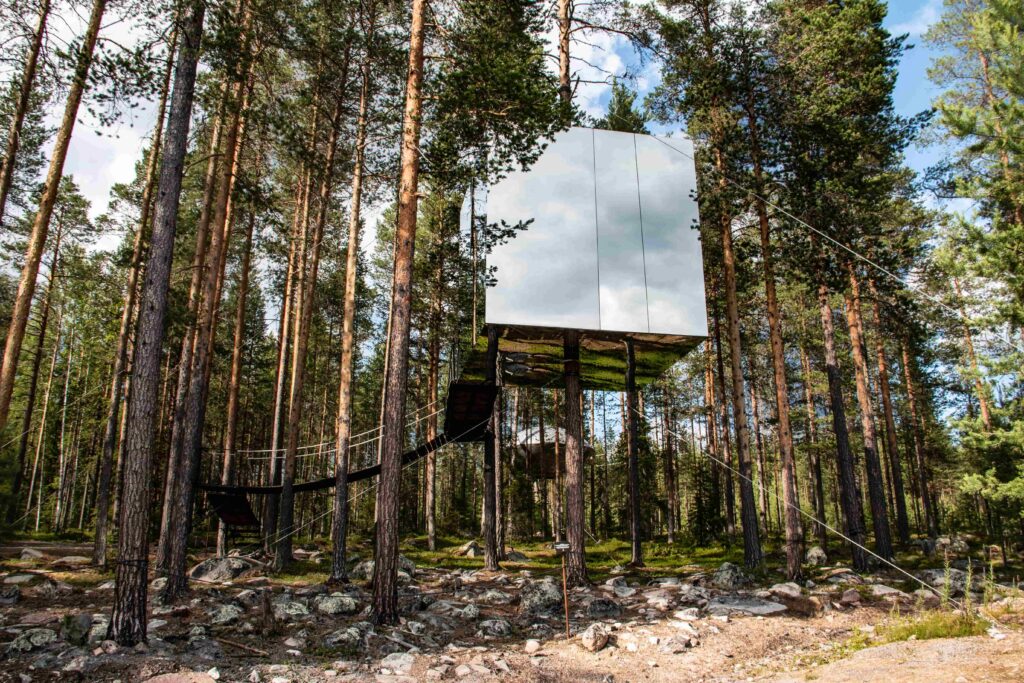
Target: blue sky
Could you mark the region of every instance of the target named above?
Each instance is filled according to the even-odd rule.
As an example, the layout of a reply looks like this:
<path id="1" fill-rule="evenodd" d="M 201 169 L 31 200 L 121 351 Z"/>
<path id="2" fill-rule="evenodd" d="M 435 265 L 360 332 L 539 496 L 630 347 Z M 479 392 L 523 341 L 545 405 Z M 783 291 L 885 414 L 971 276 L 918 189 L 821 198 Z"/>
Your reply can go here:
<path id="1" fill-rule="evenodd" d="M 910 116 L 929 109 L 932 102 L 941 92 L 928 78 L 927 71 L 936 52 L 924 43 L 922 35 L 942 14 L 943 0 L 892 0 L 888 6 L 889 10 L 885 25 L 895 35 L 907 34 L 909 47 L 901 60 L 894 98 L 896 109 L 900 115 Z M 604 73 L 585 67 L 580 68 L 583 78 L 605 77 L 609 73 L 622 73 L 625 66 L 635 64 L 636 58 L 628 44 L 622 39 L 597 35 L 587 37 L 591 45 L 576 44 L 573 48 L 582 59 L 600 66 Z M 577 102 L 592 115 L 599 116 L 605 112 L 610 91 L 609 85 L 580 85 L 577 91 Z M 916 171 L 921 172 L 941 158 L 946 152 L 942 145 L 934 144 L 926 147 L 917 146 L 907 150 L 907 164 Z M 657 84 L 659 77 L 655 65 L 649 65 L 638 75 L 634 86 L 642 96 Z"/>

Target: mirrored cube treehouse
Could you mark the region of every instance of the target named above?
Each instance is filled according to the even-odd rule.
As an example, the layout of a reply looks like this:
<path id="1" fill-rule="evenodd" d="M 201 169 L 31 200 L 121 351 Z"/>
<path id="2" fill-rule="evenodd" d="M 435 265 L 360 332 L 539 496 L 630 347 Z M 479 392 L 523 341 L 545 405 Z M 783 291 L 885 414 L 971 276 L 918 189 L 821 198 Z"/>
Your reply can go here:
<path id="1" fill-rule="evenodd" d="M 563 385 L 563 342 L 567 329 L 579 334 L 581 384 L 586 389 L 624 390 L 626 367 L 625 340 L 632 340 L 636 355 L 635 372 L 638 385 L 654 380 L 708 335 L 692 141 L 686 138 L 668 138 L 585 128 L 572 128 L 557 135 L 529 171 L 514 172 L 488 189 L 486 201 L 477 201 L 475 208 L 494 233 L 500 230 L 514 233 L 488 254 L 485 323 L 498 329 L 501 379 L 506 385 L 556 387 Z M 463 380 L 485 379 L 487 338 L 477 329 L 477 340 L 463 370 Z"/>

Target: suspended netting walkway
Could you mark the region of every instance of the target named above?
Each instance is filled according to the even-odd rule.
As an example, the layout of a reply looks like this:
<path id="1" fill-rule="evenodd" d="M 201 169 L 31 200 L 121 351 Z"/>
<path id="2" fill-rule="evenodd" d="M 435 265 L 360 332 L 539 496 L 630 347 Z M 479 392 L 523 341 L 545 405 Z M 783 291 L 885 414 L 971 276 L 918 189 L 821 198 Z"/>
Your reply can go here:
<path id="1" fill-rule="evenodd" d="M 461 382 L 452 382 L 446 400 L 444 426 L 441 434 L 404 453 L 401 458 L 402 468 L 415 462 L 449 443 L 466 443 L 484 440 L 498 388 L 493 384 Z M 259 528 L 261 524 L 249 501 L 250 495 L 280 495 L 283 489 L 282 483 L 267 483 L 227 485 L 215 483 L 200 483 L 198 489 L 205 492 L 212 509 L 225 525 L 236 528 Z M 295 458 L 317 459 L 314 464 L 299 471 L 308 479 L 292 485 L 292 493 L 317 492 L 335 487 L 334 460 L 335 447 L 333 443 L 325 442 L 302 448 Z M 283 458 L 283 449 L 236 451 L 238 457 L 247 456 L 245 462 L 266 463 L 272 458 Z M 355 435 L 351 449 L 360 453 L 380 440 L 379 428 Z M 348 472 L 348 482 L 352 483 L 372 478 L 380 474 L 380 463 Z M 423 414 L 406 425 L 412 427 L 442 411 L 427 412 L 422 409 Z M 264 466 L 255 467 L 257 482 L 269 468 Z M 243 468 L 252 476 L 254 467 Z M 350 457 L 350 461 L 358 462 L 366 459 Z M 423 408 L 434 408 L 433 404 Z"/>

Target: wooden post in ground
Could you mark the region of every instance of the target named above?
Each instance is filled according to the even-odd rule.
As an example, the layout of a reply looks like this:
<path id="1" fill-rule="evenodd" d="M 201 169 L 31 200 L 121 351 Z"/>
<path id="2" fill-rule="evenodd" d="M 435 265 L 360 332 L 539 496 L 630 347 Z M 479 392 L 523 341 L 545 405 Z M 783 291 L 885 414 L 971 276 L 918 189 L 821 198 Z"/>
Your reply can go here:
<path id="1" fill-rule="evenodd" d="M 626 375 L 625 379 L 627 404 L 626 413 L 628 460 L 628 483 L 630 514 L 631 556 L 630 566 L 643 567 L 640 531 L 639 475 L 638 458 L 638 427 L 637 420 L 638 408 L 637 391 L 635 381 L 635 352 L 633 340 L 627 338 L 625 342 L 627 359 Z"/>

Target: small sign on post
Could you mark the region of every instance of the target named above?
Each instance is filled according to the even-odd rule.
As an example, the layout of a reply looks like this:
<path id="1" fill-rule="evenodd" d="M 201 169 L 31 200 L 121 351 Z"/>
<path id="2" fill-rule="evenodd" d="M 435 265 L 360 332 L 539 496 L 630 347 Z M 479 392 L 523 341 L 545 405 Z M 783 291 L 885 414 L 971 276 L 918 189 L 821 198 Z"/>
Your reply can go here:
<path id="1" fill-rule="evenodd" d="M 566 554 L 570 548 L 569 543 L 563 542 L 556 542 L 551 546 L 561 558 L 561 567 L 563 591 L 563 598 L 565 625 L 567 639 L 571 637 L 569 618 L 569 607 L 567 589 Z"/>

